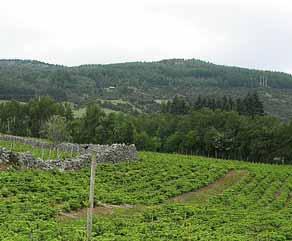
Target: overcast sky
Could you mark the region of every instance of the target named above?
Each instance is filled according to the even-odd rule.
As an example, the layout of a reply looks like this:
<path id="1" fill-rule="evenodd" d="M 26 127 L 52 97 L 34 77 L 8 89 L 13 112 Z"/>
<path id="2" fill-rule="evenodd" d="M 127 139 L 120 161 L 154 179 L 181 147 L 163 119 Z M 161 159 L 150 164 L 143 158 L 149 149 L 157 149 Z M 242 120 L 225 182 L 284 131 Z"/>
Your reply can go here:
<path id="1" fill-rule="evenodd" d="M 97 64 L 135 61 L 149 61 L 170 58 L 197 58 L 220 64 L 235 65 L 246 67 L 284 71 L 292 73 L 292 0 L 229 0 L 101 0 L 1 0 L 0 11 L 0 58 L 10 58 L 33 59 L 64 65 Z"/>

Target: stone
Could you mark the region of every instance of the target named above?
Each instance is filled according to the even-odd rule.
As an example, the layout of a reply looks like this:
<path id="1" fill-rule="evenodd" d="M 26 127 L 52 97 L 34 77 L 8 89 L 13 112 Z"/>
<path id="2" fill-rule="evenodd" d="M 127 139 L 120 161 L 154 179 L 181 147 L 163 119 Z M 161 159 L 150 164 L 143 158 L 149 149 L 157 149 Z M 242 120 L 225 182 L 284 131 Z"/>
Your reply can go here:
<path id="1" fill-rule="evenodd" d="M 35 139 L 31 139 L 23 137 L 19 137 L 7 135 L 0 135 L 0 139 L 8 141 L 14 141 L 40 148 L 56 148 L 59 150 L 69 152 L 79 152 L 80 155 L 74 158 L 68 158 L 64 160 L 43 160 L 36 158 L 29 152 L 23 153 L 15 153 L 11 151 L 4 148 L 0 148 L 0 158 L 1 162 L 19 166 L 26 168 L 35 168 L 45 170 L 52 170 L 56 169 L 61 171 L 68 170 L 78 170 L 90 166 L 92 152 L 96 154 L 97 162 L 100 163 L 111 163 L 115 164 L 124 161 L 132 161 L 137 160 L 137 151 L 135 145 L 116 144 L 110 145 L 100 145 L 88 144 L 82 145 L 70 143 L 63 143 L 56 145 L 50 143 L 46 143 Z M 83 148 L 87 146 L 87 149 Z"/>

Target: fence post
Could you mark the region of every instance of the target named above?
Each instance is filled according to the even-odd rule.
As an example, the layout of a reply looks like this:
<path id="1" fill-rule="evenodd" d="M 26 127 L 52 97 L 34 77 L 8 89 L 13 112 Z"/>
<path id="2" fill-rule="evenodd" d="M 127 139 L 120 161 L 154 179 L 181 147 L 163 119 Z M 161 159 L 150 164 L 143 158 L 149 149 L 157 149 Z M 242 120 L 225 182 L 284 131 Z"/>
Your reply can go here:
<path id="1" fill-rule="evenodd" d="M 87 240 L 89 241 L 91 240 L 92 232 L 92 220 L 93 216 L 94 198 L 94 190 L 95 182 L 96 164 L 96 152 L 94 151 L 92 151 L 91 164 L 91 168 L 90 185 L 89 202 L 89 206 L 87 212 Z"/>
<path id="2" fill-rule="evenodd" d="M 44 145 L 42 145 L 42 160 L 44 160 Z"/>

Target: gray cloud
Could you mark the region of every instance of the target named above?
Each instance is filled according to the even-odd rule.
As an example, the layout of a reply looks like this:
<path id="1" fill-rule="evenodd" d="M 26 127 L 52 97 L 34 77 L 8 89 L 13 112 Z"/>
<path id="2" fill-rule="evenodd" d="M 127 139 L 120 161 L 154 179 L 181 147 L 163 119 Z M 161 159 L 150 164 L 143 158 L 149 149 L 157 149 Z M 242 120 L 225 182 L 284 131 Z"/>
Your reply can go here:
<path id="1" fill-rule="evenodd" d="M 257 0 L 221 0 L 217 1 L 207 0 L 141 0 L 137 1 L 131 0 L 117 1 L 113 0 L 99 1 L 90 0 L 60 1 L 55 0 L 47 1 L 28 0 L 22 2 L 15 0 L 2 2 L 0 20 L 1 41 L 0 48 L 1 58 L 27 58 L 68 65 L 77 65 L 87 63 L 106 63 L 145 60 L 156 60 L 166 58 L 199 58 L 222 64 L 244 66 L 242 67 L 260 68 L 292 72 L 291 50 L 292 34 L 292 1 L 280 0 L 276 2 Z"/>

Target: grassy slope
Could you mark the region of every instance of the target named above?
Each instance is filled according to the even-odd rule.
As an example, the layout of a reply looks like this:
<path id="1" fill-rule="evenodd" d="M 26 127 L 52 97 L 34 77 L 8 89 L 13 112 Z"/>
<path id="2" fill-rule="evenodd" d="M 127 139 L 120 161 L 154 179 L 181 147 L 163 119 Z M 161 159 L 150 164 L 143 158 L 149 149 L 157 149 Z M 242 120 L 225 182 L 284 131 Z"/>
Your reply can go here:
<path id="1" fill-rule="evenodd" d="M 99 165 L 97 169 L 96 186 L 96 202 L 112 204 L 124 204 L 143 205 L 138 210 L 128 211 L 118 211 L 111 215 L 98 215 L 94 222 L 94 240 L 288 240 L 292 238 L 290 221 L 292 217 L 292 167 L 245 163 L 234 161 L 225 161 L 205 158 L 166 154 L 140 153 L 141 161 L 133 163 L 124 163 L 116 165 Z M 3 240 L 29 240 L 31 235 L 37 240 L 84 240 L 84 219 L 65 222 L 61 222 L 56 219 L 60 211 L 67 211 L 85 207 L 87 198 L 89 171 L 85 170 L 78 172 L 59 173 L 36 171 L 11 171 L 0 172 L 0 230 Z M 206 190 L 202 189 L 189 199 L 178 202 L 174 201 L 168 202 L 171 198 L 200 188 L 214 182 Z M 229 173 L 237 173 L 235 176 Z"/>
<path id="2" fill-rule="evenodd" d="M 75 118 L 82 118 L 86 113 L 86 108 L 84 107 L 78 109 L 74 109 L 73 113 Z M 114 113 L 118 113 L 118 111 L 116 111 L 106 108 L 100 108 L 107 114 Z"/>
<path id="3" fill-rule="evenodd" d="M 30 145 L 21 143 L 8 141 L 0 140 L 0 146 L 1 148 L 5 148 L 14 152 L 23 153 L 28 152 L 32 154 L 35 158 L 40 158 L 44 160 L 50 160 L 63 159 L 77 156 L 77 153 L 72 152 L 57 151 L 59 150 L 51 149 L 51 150 L 43 148 L 35 148 Z M 48 140 L 40 139 L 44 142 Z"/>

